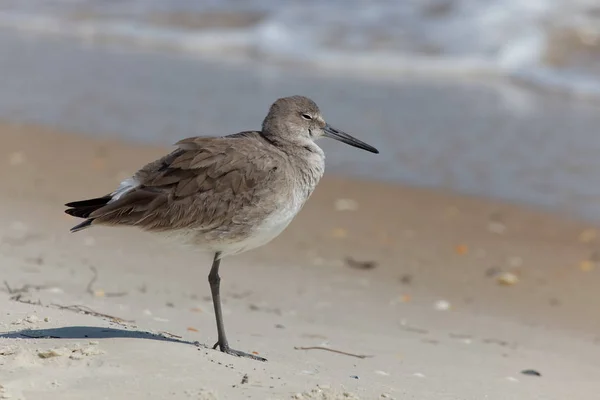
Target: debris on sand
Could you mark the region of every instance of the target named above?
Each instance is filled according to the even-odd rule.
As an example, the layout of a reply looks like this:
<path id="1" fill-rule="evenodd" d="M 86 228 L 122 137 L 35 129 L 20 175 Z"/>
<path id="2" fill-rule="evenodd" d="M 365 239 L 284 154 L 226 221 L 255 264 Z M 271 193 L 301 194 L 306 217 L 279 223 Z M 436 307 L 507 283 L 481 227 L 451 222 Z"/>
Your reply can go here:
<path id="1" fill-rule="evenodd" d="M 413 281 L 413 276 L 410 274 L 405 274 L 400 277 L 400 282 L 405 285 L 410 285 Z"/>
<path id="2" fill-rule="evenodd" d="M 541 373 L 538 372 L 538 371 L 531 369 L 528 369 L 521 371 L 521 374 L 532 376 L 534 376 L 541 377 Z"/>
<path id="3" fill-rule="evenodd" d="M 107 319 L 114 323 L 124 325 L 124 323 L 128 323 L 135 322 L 132 320 L 126 320 L 121 318 L 106 314 L 95 311 L 90 308 L 86 306 L 80 305 L 75 305 L 65 306 L 57 304 L 52 304 L 49 306 L 62 310 L 66 310 L 87 315 L 91 315 L 93 316 Z"/>
<path id="4" fill-rule="evenodd" d="M 455 247 L 455 252 L 459 255 L 464 255 L 468 254 L 469 250 L 468 246 L 464 244 L 460 244 Z"/>
<path id="5" fill-rule="evenodd" d="M 362 270 L 369 270 L 373 269 L 377 267 L 377 262 L 375 261 L 357 261 L 350 257 L 346 257 L 345 261 L 347 266 L 351 268 Z"/>
<path id="6" fill-rule="evenodd" d="M 127 295 L 127 292 L 109 293 L 106 292 L 102 289 L 94 289 L 93 287 L 98 278 L 98 274 L 97 269 L 93 266 L 89 266 L 90 270 L 92 271 L 93 275 L 86 288 L 86 292 L 87 292 L 96 297 L 118 297 Z"/>
<path id="7" fill-rule="evenodd" d="M 44 359 L 52 358 L 55 357 L 59 357 L 64 355 L 69 351 L 65 348 L 62 348 L 58 349 L 52 349 L 45 351 L 38 351 L 38 357 Z"/>
<path id="8" fill-rule="evenodd" d="M 451 303 L 445 300 L 440 300 L 435 303 L 434 304 L 434 309 L 440 311 L 445 311 L 450 309 L 451 307 Z"/>
<path id="9" fill-rule="evenodd" d="M 364 355 L 351 353 L 343 351 L 332 349 L 328 347 L 322 346 L 317 346 L 301 347 L 297 346 L 293 348 L 296 350 L 321 350 L 344 355 L 359 358 L 361 359 L 374 357 L 370 355 Z"/>
<path id="10" fill-rule="evenodd" d="M 511 286 L 517 284 L 519 281 L 519 277 L 515 274 L 510 272 L 507 272 L 503 273 L 497 277 L 497 282 L 501 285 L 507 286 Z"/>

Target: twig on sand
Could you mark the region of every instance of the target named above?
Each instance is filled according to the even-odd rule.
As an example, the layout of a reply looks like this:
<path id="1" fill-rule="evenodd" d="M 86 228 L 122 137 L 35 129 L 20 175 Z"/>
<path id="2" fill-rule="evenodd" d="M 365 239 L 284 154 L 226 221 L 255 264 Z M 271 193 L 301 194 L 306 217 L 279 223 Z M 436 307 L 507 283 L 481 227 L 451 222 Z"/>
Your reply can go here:
<path id="1" fill-rule="evenodd" d="M 372 355 L 363 355 L 355 354 L 338 350 L 332 349 L 327 347 L 319 346 L 313 346 L 309 347 L 294 347 L 294 349 L 299 350 L 322 350 L 340 354 L 358 358 L 363 359 L 373 357 Z"/>
<path id="2" fill-rule="evenodd" d="M 19 288 L 13 288 L 9 285 L 7 281 L 3 281 L 4 285 L 6 289 L 6 292 L 10 295 L 9 299 L 18 302 L 26 304 L 35 305 L 41 305 L 41 300 L 33 301 L 34 300 L 24 298 L 24 295 L 28 294 L 31 289 L 40 290 L 49 287 L 46 285 L 38 285 L 26 284 Z"/>
<path id="3" fill-rule="evenodd" d="M 11 288 L 6 279 L 3 283 L 6 288 L 7 293 L 11 295 L 14 295 L 28 292 L 32 289 L 36 290 L 40 290 L 44 289 L 48 287 L 48 285 L 38 285 L 26 284 L 19 288 Z"/>
<path id="4" fill-rule="evenodd" d="M 65 306 L 57 304 L 51 304 L 50 306 L 57 308 L 61 310 L 66 310 L 84 314 L 108 319 L 116 323 L 122 324 L 128 322 L 135 322 L 132 320 L 126 320 L 122 318 L 113 316 L 108 314 L 101 313 L 93 310 L 87 306 L 79 305 L 75 305 Z"/>
<path id="5" fill-rule="evenodd" d="M 172 338 L 180 339 L 184 338 L 182 336 L 178 335 L 165 331 L 159 331 L 158 334 L 164 336 Z"/>
<path id="6" fill-rule="evenodd" d="M 26 304 L 33 305 L 43 306 L 43 305 L 39 299 L 36 301 L 30 300 L 32 299 L 27 299 L 23 298 L 23 293 L 18 293 L 10 297 L 10 300 Z"/>
<path id="7" fill-rule="evenodd" d="M 6 287 L 6 291 L 11 295 L 10 300 L 26 304 L 42 306 L 43 307 L 54 307 L 61 310 L 65 310 L 108 319 L 116 323 L 121 324 L 135 322 L 132 320 L 126 320 L 122 318 L 98 312 L 84 305 L 73 305 L 65 306 L 58 304 L 54 304 L 46 305 L 42 304 L 40 300 L 35 301 L 22 297 L 32 289 L 39 290 L 48 287 L 44 285 L 35 285 L 27 284 L 19 288 L 11 288 L 7 281 L 4 281 L 4 286 Z M 97 276 L 95 269 L 93 269 L 95 273 L 94 277 L 88 285 L 88 291 L 91 291 L 91 287 Z"/>
<path id="8" fill-rule="evenodd" d="M 86 288 L 86 292 L 87 292 L 94 296 L 97 296 L 99 292 L 93 289 L 94 284 L 98 278 L 98 274 L 97 270 L 94 266 L 90 266 L 90 270 L 93 272 L 93 276 L 91 280 L 89 282 Z M 106 292 L 102 292 L 101 296 L 108 297 L 119 297 L 124 296 L 128 294 L 127 292 L 112 292 L 114 293 Z"/>

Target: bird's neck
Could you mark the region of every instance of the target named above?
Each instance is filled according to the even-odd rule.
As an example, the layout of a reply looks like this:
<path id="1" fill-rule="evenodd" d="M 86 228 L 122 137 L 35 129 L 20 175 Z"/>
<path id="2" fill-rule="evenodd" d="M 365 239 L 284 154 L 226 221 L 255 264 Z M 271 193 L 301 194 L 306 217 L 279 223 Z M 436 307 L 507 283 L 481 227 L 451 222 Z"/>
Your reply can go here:
<path id="1" fill-rule="evenodd" d="M 285 154 L 290 163 L 297 171 L 301 171 L 302 186 L 311 187 L 311 192 L 323 175 L 324 171 L 324 167 L 325 155 L 323 151 L 313 140 L 296 137 L 283 135 L 276 135 L 263 131 L 261 133 L 265 139 L 278 148 L 281 152 Z"/>
<path id="2" fill-rule="evenodd" d="M 272 133 L 268 130 L 264 129 L 259 133 L 268 141 L 275 146 L 278 147 L 287 153 L 291 152 L 295 154 L 302 155 L 307 152 L 312 153 L 323 154 L 323 151 L 311 140 L 293 133 L 294 132 L 279 132 L 276 134 Z"/>

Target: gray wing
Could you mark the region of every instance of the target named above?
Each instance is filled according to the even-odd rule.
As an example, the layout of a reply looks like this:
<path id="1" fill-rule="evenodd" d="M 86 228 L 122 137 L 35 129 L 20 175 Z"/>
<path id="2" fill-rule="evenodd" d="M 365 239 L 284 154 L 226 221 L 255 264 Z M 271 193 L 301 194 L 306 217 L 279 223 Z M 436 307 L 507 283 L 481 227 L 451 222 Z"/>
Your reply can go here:
<path id="1" fill-rule="evenodd" d="M 177 143 L 178 149 L 166 156 L 145 166 L 134 175 L 133 179 L 138 185 L 89 215 L 97 223 L 113 225 L 135 225 L 147 230 L 156 231 L 191 228 L 208 230 L 230 224 L 242 224 L 247 218 L 260 217 L 261 212 L 268 213 L 274 204 L 261 204 L 261 192 L 267 190 L 274 178 L 273 172 L 277 169 L 277 160 L 266 148 L 267 144 L 256 138 L 236 135 L 232 137 L 212 138 L 188 138 Z"/>

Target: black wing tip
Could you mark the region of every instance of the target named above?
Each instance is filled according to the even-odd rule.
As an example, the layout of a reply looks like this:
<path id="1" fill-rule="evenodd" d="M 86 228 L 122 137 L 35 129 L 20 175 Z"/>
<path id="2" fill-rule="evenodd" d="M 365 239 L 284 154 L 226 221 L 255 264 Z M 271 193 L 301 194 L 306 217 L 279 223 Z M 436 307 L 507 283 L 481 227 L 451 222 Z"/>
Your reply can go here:
<path id="1" fill-rule="evenodd" d="M 105 206 L 111 199 L 111 195 L 106 195 L 106 196 L 84 200 L 71 202 L 65 204 L 67 208 L 64 212 L 69 215 L 80 218 L 85 218 L 86 220 L 70 229 L 70 232 L 75 233 L 91 226 L 94 218 L 89 218 L 93 212 Z"/>
<path id="2" fill-rule="evenodd" d="M 107 195 L 101 197 L 83 200 L 70 202 L 65 204 L 66 207 L 77 208 L 81 207 L 102 206 L 107 204 L 111 200 L 112 196 L 111 195 Z"/>
<path id="3" fill-rule="evenodd" d="M 71 233 L 75 233 L 79 231 L 83 230 L 91 226 L 93 221 L 93 219 L 88 219 L 83 222 L 71 228 L 70 231 Z"/>
<path id="4" fill-rule="evenodd" d="M 65 213 L 72 216 L 80 218 L 88 218 L 90 214 L 99 209 L 105 206 L 111 200 L 111 196 L 107 195 L 102 197 L 78 201 L 70 202 L 64 205 L 69 208 L 65 210 Z"/>

